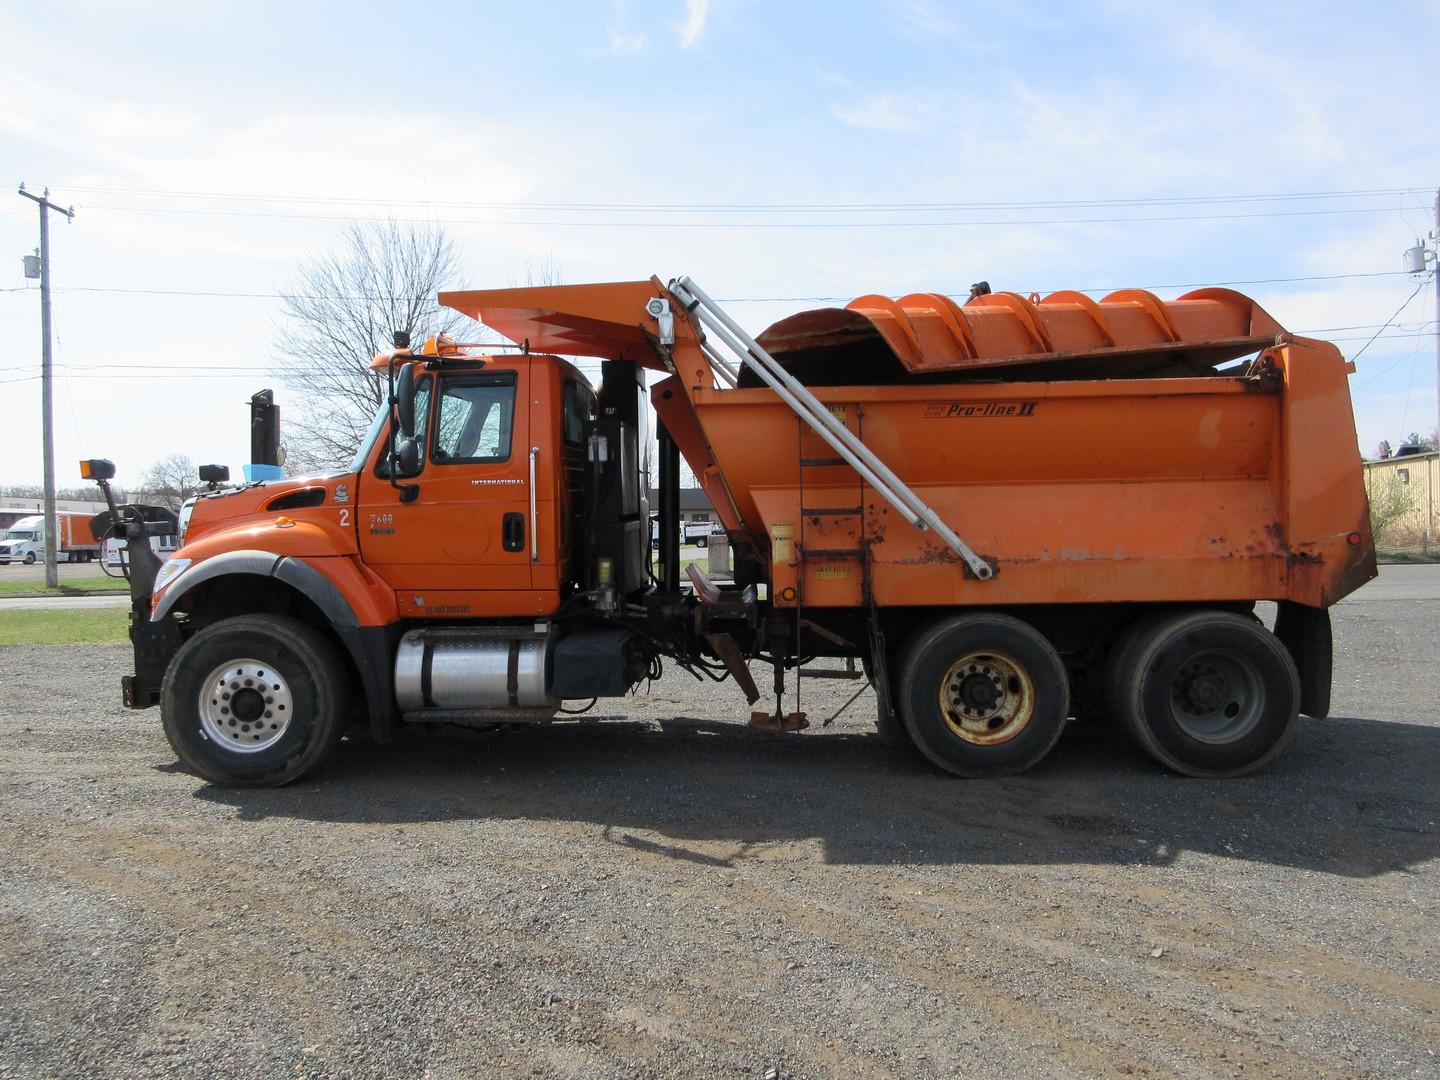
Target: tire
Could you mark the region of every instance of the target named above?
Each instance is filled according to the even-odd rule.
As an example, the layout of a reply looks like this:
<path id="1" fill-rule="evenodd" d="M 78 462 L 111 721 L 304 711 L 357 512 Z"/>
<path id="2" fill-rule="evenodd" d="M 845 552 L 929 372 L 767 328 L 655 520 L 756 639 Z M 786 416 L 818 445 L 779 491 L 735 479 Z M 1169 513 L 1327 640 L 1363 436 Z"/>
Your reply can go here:
<path id="1" fill-rule="evenodd" d="M 23 561 L 25 565 L 32 565 L 38 560 L 34 552 L 27 552 Z"/>
<path id="2" fill-rule="evenodd" d="M 1004 614 L 973 614 L 948 618 L 920 634 L 904 649 L 895 703 L 913 744 L 937 766 L 956 775 L 975 778 L 1010 775 L 1032 767 L 1052 749 L 1064 728 L 1069 706 L 1069 681 L 1059 656 L 1045 637 L 1023 621 Z"/>
<path id="3" fill-rule="evenodd" d="M 350 689 L 345 666 L 333 644 L 316 629 L 291 617 L 248 615 L 221 620 L 197 632 L 181 646 L 166 671 L 161 703 L 163 728 L 176 754 L 193 772 L 217 784 L 228 786 L 279 786 L 297 779 L 327 758 L 341 739 L 349 712 Z"/>
<path id="4" fill-rule="evenodd" d="M 1281 641 L 1253 619 L 1221 611 L 1166 612 L 1140 620 L 1119 638 L 1107 663 L 1106 698 L 1113 717 L 1146 752 L 1170 769 L 1192 777 L 1231 777 L 1253 772 L 1277 756 L 1293 732 L 1299 712 L 1300 684 L 1294 661 Z"/>

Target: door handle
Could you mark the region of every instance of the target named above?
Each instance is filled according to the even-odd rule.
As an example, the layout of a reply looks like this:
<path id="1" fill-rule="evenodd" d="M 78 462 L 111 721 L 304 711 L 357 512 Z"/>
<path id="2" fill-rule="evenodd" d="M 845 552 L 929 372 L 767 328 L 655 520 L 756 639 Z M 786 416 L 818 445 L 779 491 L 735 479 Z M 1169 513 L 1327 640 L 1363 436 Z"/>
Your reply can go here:
<path id="1" fill-rule="evenodd" d="M 517 512 L 509 512 L 503 515 L 502 524 L 502 548 L 508 552 L 518 552 L 524 549 L 525 543 L 524 515 Z"/>
<path id="2" fill-rule="evenodd" d="M 529 454 L 529 505 L 531 524 L 530 546 L 532 563 L 539 561 L 538 540 L 538 509 L 536 485 L 537 473 L 537 459 L 540 451 L 538 447 L 532 447 Z"/>

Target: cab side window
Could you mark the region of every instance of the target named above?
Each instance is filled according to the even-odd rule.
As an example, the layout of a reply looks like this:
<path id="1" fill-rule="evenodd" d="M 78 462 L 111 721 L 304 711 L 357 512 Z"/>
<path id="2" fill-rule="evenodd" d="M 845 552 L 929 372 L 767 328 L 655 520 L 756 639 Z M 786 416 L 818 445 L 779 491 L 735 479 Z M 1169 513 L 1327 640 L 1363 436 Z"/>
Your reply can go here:
<path id="1" fill-rule="evenodd" d="M 469 375 L 446 378 L 442 383 L 431 458 L 436 463 L 491 463 L 507 461 L 510 457 L 515 401 L 515 382 L 513 373 L 499 373 L 492 375 Z"/>
<path id="2" fill-rule="evenodd" d="M 573 380 L 565 381 L 563 392 L 563 404 L 562 427 L 564 441 L 570 445 L 579 446 L 584 442 L 585 423 L 594 417 L 595 409 L 595 397 L 592 391 Z"/>

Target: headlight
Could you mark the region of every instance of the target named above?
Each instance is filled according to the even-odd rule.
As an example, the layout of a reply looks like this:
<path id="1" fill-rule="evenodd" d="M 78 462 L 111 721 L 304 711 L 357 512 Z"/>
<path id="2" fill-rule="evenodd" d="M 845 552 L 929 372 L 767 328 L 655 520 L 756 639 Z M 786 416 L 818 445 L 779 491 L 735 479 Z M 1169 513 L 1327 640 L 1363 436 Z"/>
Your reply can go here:
<path id="1" fill-rule="evenodd" d="M 158 595 L 165 587 L 191 565 L 193 560 L 186 558 L 171 558 L 162 565 L 156 576 L 152 589 L 152 596 Z"/>
<path id="2" fill-rule="evenodd" d="M 192 497 L 184 502 L 178 517 L 178 525 L 177 544 L 183 545 L 195 504 L 197 500 Z"/>

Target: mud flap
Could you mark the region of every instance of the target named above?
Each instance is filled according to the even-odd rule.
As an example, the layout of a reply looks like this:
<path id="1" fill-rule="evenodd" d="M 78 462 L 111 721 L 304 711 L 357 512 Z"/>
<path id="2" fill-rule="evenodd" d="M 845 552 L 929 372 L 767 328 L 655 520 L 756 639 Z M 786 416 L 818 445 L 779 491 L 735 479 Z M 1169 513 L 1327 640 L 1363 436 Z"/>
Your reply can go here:
<path id="1" fill-rule="evenodd" d="M 1327 609 L 1314 608 L 1289 601 L 1280 601 L 1274 632 L 1287 648 L 1298 670 L 1300 685 L 1300 713 L 1316 718 L 1326 718 L 1330 709 L 1333 663 L 1333 643 L 1330 617 Z"/>
<path id="2" fill-rule="evenodd" d="M 145 709 L 159 703 L 165 673 L 181 642 L 180 630 L 172 613 L 158 622 L 151 622 L 148 616 L 148 602 L 143 607 L 138 602 L 130 613 L 129 635 L 131 639 L 135 670 L 134 675 L 122 677 L 122 699 L 125 706 L 132 709 Z"/>

